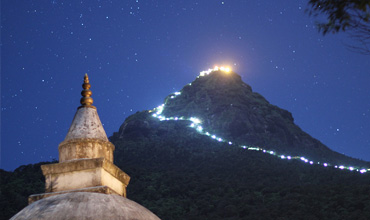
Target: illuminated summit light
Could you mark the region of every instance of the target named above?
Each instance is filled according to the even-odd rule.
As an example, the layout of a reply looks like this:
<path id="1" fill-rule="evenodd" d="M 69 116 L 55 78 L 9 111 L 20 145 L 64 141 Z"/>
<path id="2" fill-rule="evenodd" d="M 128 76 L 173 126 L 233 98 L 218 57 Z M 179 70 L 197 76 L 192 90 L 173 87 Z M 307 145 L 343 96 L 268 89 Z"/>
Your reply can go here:
<path id="1" fill-rule="evenodd" d="M 323 166 L 326 167 L 329 165 L 326 163 L 324 163 Z"/>
<path id="2" fill-rule="evenodd" d="M 181 95 L 181 92 L 175 92 L 174 95 L 179 96 L 177 95 Z"/>
<path id="3" fill-rule="evenodd" d="M 362 169 L 358 172 L 362 173 L 362 174 L 367 172 L 366 169 Z"/>
<path id="4" fill-rule="evenodd" d="M 214 135 L 212 135 L 211 138 L 216 139 L 216 136 Z"/>
<path id="5" fill-rule="evenodd" d="M 274 151 L 272 151 L 268 152 L 272 155 L 274 154 Z"/>
<path id="6" fill-rule="evenodd" d="M 230 141 L 227 143 L 230 145 L 232 145 L 232 142 Z"/>
<path id="7" fill-rule="evenodd" d="M 197 78 L 202 77 L 208 75 L 213 72 L 216 71 L 222 71 L 227 73 L 231 72 L 231 68 L 229 67 L 220 67 L 216 66 L 212 69 L 210 69 L 203 71 L 202 70 Z"/>
<path id="8" fill-rule="evenodd" d="M 283 155 L 280 156 L 281 159 L 285 159 L 286 157 Z"/>
<path id="9" fill-rule="evenodd" d="M 229 71 L 230 73 L 230 68 L 226 67 L 220 67 L 220 70 L 228 73 Z"/>
<path id="10" fill-rule="evenodd" d="M 343 169 L 342 170 L 345 168 L 342 164 L 341 166 L 340 164 L 339 169 Z"/>
<path id="11" fill-rule="evenodd" d="M 355 169 L 352 167 L 347 168 L 351 171 L 353 171 Z"/>
<path id="12" fill-rule="evenodd" d="M 216 139 L 220 142 L 224 141 L 221 139 L 223 138 L 221 138 Z"/>
<path id="13" fill-rule="evenodd" d="M 308 162 L 312 165 L 314 164 L 313 161 Z"/>
<path id="14" fill-rule="evenodd" d="M 290 160 L 292 159 L 291 156 L 287 156 L 287 159 Z"/>

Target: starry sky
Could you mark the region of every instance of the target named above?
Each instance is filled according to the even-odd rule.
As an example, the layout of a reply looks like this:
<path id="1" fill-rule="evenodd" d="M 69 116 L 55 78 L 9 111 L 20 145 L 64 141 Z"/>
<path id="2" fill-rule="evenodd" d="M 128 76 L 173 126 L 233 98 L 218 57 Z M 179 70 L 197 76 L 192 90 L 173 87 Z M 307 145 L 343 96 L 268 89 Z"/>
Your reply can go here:
<path id="1" fill-rule="evenodd" d="M 315 26 L 315 21 L 322 18 L 311 17 L 305 12 L 308 0 L 285 1 L 267 0 L 180 0 L 176 1 L 164 0 L 86 1 L 36 0 L 2 0 L 1 5 L 1 169 L 12 170 L 21 165 L 58 159 L 58 144 L 64 140 L 79 103 L 84 74 L 88 72 L 95 105 L 108 136 L 119 129 L 125 118 L 136 112 L 153 108 L 161 104 L 167 95 L 178 90 L 195 79 L 199 72 L 218 65 L 228 65 L 242 77 L 243 81 L 252 86 L 253 90 L 261 94 L 271 103 L 292 112 L 295 121 L 302 129 L 334 150 L 353 157 L 370 161 L 370 57 L 349 51 L 345 45 L 352 41 L 344 34 L 322 36 Z"/>

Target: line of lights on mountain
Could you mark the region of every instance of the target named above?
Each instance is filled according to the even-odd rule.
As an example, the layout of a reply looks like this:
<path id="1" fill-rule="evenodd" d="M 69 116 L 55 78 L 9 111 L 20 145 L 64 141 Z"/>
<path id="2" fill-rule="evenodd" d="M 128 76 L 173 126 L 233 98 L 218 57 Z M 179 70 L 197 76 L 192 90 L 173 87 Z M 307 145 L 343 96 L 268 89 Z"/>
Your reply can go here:
<path id="1" fill-rule="evenodd" d="M 306 158 L 302 156 L 291 156 L 278 154 L 277 152 L 259 147 L 252 147 L 244 145 L 238 145 L 240 147 L 247 150 L 256 151 L 260 151 L 264 153 L 278 157 L 284 160 L 291 160 L 295 159 L 311 165 L 316 164 L 321 165 L 325 167 L 333 167 L 341 170 L 345 170 L 356 171 L 362 173 L 362 174 L 370 171 L 370 169 L 356 168 L 352 166 L 336 165 L 332 165 L 328 163 L 315 162 Z M 191 121 L 190 127 L 195 129 L 200 134 L 208 136 L 216 141 L 221 142 L 227 143 L 230 145 L 236 145 L 232 142 L 225 139 L 214 134 L 210 134 L 209 132 L 205 131 L 203 127 L 201 126 L 202 122 L 199 118 L 193 117 L 188 118 L 182 117 L 166 117 L 162 115 L 163 109 L 164 111 L 165 103 L 160 106 L 154 108 L 155 113 L 151 115 L 161 121 L 166 121 L 175 120 L 173 121 L 184 120 Z M 217 67 L 200 72 L 200 74 L 197 78 L 209 75 L 210 74 L 215 71 L 222 71 L 226 73 L 231 72 L 231 69 L 227 67 Z M 181 95 L 181 92 L 175 92 L 169 97 L 172 99 L 176 98 L 177 96 Z M 191 83 L 188 84 L 191 85 Z"/>

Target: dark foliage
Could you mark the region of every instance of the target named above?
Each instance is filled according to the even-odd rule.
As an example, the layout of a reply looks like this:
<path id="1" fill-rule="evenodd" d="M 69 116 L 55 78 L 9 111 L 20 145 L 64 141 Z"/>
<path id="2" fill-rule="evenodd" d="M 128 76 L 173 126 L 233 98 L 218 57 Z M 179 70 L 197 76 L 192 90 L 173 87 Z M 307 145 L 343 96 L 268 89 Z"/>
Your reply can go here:
<path id="1" fill-rule="evenodd" d="M 32 194 L 40 193 L 44 192 L 45 179 L 42 174 L 40 166 L 47 163 L 43 162 L 35 164 L 23 165 L 12 172 L 10 172 L 0 169 L 0 220 L 8 219 L 23 208 L 28 205 L 28 196 Z"/>
<path id="2" fill-rule="evenodd" d="M 310 15 L 320 16 L 324 15 L 328 20 L 323 22 L 318 22 L 318 26 L 320 31 L 325 35 L 327 33 L 335 33 L 343 31 L 349 32 L 352 37 L 358 42 L 358 44 L 349 46 L 353 49 L 364 54 L 370 55 L 370 0 L 310 0 L 309 3 L 310 9 L 309 11 Z"/>
<path id="3" fill-rule="evenodd" d="M 298 161 L 284 161 L 259 152 L 253 152 L 216 142 L 210 142 L 207 137 L 194 134 L 189 130 L 176 128 L 173 122 L 161 122 L 173 128 L 161 133 L 152 132 L 150 140 L 138 131 L 132 131 L 122 138 L 111 137 L 116 147 L 116 163 L 131 176 L 132 180 L 128 188 L 128 197 L 147 207 L 163 219 L 314 219 L 370 219 L 370 176 L 329 168 L 308 165 Z M 185 137 L 188 133 L 192 138 Z M 140 135 L 140 139 L 135 138 Z"/>

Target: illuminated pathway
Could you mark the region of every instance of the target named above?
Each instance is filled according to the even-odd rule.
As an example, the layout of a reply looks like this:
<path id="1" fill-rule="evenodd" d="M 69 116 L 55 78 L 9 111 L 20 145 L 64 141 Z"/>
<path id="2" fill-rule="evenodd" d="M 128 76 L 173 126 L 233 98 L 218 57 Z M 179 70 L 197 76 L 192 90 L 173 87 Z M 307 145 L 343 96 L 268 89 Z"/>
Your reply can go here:
<path id="1" fill-rule="evenodd" d="M 337 168 L 343 170 L 347 170 L 354 171 L 362 173 L 360 174 L 367 173 L 370 169 L 369 168 L 365 169 L 357 168 L 353 166 L 335 165 L 330 164 L 325 162 L 315 162 L 306 158 L 302 156 L 293 156 L 278 154 L 277 152 L 259 147 L 252 147 L 244 145 L 237 145 L 230 141 L 216 135 L 217 134 L 212 134 L 204 130 L 202 126 L 202 121 L 195 117 L 185 118 L 187 117 L 165 117 L 162 113 L 165 107 L 165 103 L 161 105 L 148 112 L 156 112 L 151 115 L 161 121 L 168 121 L 172 120 L 175 121 L 184 120 L 192 122 L 190 127 L 196 130 L 200 134 L 208 136 L 213 139 L 219 142 L 224 142 L 230 145 L 238 146 L 244 149 L 254 151 L 260 151 L 267 154 L 277 157 L 284 160 L 299 160 L 303 162 L 311 165 L 316 164 L 321 165 L 324 167 L 332 167 Z M 209 69 L 205 71 L 200 72 L 200 75 L 196 78 L 199 78 L 210 74 L 215 71 L 222 71 L 228 73 L 231 71 L 230 68 L 222 67 L 217 67 L 217 66 L 213 69 Z M 169 98 L 173 99 L 182 94 L 180 92 L 176 92 Z M 191 85 L 191 83 L 188 84 Z"/>

